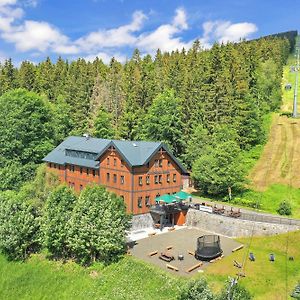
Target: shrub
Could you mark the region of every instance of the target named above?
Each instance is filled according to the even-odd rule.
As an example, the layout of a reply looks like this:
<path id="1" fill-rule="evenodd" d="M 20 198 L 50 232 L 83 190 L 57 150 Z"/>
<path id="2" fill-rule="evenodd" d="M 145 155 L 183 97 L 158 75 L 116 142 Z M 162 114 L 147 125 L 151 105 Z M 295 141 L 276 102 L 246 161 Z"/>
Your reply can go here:
<path id="1" fill-rule="evenodd" d="M 285 201 L 281 202 L 277 211 L 280 215 L 291 215 L 292 213 L 292 209 L 290 203 L 284 200 Z"/>
<path id="2" fill-rule="evenodd" d="M 112 193 L 107 192 L 105 188 L 100 186 L 89 186 L 84 189 L 75 205 L 69 224 L 69 244 L 76 260 L 83 264 L 89 264 L 97 260 L 107 263 L 117 259 L 120 254 L 124 253 L 126 241 L 126 236 L 125 231 L 129 226 L 129 217 L 126 213 L 126 208 L 123 200 Z"/>
<path id="3" fill-rule="evenodd" d="M 6 192 L 1 194 L 0 195 L 0 251 L 4 254 L 11 260 L 25 260 L 29 254 L 37 251 L 40 247 L 40 219 L 37 210 L 22 199 L 12 192 Z"/>
<path id="4" fill-rule="evenodd" d="M 253 299 L 252 295 L 250 294 L 248 290 L 247 290 L 242 286 L 238 283 L 237 283 L 234 285 L 233 286 L 231 282 L 228 282 L 225 286 L 225 287 L 218 298 L 217 296 L 217 300 L 225 300 L 229 299 L 234 300 L 249 300 Z M 229 295 L 228 293 L 229 291 Z"/>
<path id="5" fill-rule="evenodd" d="M 54 190 L 47 199 L 44 211 L 43 220 L 43 225 L 42 225 L 44 237 L 44 244 L 53 255 L 57 257 L 62 257 L 67 258 L 70 252 L 68 245 L 68 223 L 71 216 L 74 205 L 75 205 L 76 197 L 73 191 L 69 188 L 65 186 L 60 186 Z"/>
<path id="6" fill-rule="evenodd" d="M 198 280 L 190 282 L 183 290 L 178 298 L 178 300 L 211 300 L 215 299 L 214 295 L 213 294 L 209 288 L 207 283 L 205 279 L 202 278 Z"/>

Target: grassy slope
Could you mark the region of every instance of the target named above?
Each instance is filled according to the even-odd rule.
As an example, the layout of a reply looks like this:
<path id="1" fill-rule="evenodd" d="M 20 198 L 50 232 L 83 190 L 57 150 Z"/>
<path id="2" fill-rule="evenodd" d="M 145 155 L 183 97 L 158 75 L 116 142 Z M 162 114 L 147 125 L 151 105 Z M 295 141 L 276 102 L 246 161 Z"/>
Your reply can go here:
<path id="1" fill-rule="evenodd" d="M 86 269 L 73 263 L 62 264 L 58 262 L 52 262 L 45 259 L 40 255 L 33 256 L 28 262 L 24 263 L 7 262 L 5 258 L 0 255 L 0 299 L 12 300 L 19 299 L 114 299 L 118 300 L 131 299 L 174 299 L 178 293 L 178 287 L 183 279 L 173 277 L 166 273 L 156 268 L 130 257 L 126 257 L 120 262 L 104 268 L 100 266 L 96 266 Z M 90 276 L 91 273 L 96 274 L 96 276 Z"/>
<path id="2" fill-rule="evenodd" d="M 300 188 L 300 174 L 298 171 L 300 167 L 299 154 L 300 156 L 300 119 L 295 120 L 275 113 L 273 120 L 268 141 L 264 148 L 262 155 L 250 173 L 250 179 L 252 182 L 252 188 L 259 190 L 265 190 L 269 185 L 276 184 L 290 185 L 296 188 Z M 295 63 L 295 58 L 291 54 L 283 71 L 282 88 L 282 104 L 281 111 L 291 113 L 293 106 L 293 96 L 294 90 L 285 90 L 286 83 L 291 83 L 294 88 L 295 81 L 295 73 L 290 73 L 290 66 Z"/>
<path id="3" fill-rule="evenodd" d="M 286 234 L 270 237 L 253 238 L 249 252 L 253 252 L 256 258 L 256 262 L 250 262 L 247 258 L 245 266 L 245 271 L 246 277 L 239 280 L 245 287 L 249 289 L 256 300 L 275 300 L 288 299 L 287 296 L 292 292 L 300 277 L 300 247 L 299 242 L 300 236 L 300 232 Z M 220 289 L 224 281 L 230 276 L 234 277 L 238 269 L 233 266 L 233 259 L 242 262 L 244 254 L 247 253 L 247 247 L 238 252 L 209 267 L 206 273 L 207 278 L 211 285 L 218 289 Z M 275 262 L 271 263 L 268 259 L 270 253 L 275 253 Z M 239 241 L 247 245 L 250 239 L 240 239 Z M 287 260 L 289 256 L 294 256 L 295 260 L 291 261 Z M 286 249 L 288 249 L 287 254 L 286 256 Z"/>

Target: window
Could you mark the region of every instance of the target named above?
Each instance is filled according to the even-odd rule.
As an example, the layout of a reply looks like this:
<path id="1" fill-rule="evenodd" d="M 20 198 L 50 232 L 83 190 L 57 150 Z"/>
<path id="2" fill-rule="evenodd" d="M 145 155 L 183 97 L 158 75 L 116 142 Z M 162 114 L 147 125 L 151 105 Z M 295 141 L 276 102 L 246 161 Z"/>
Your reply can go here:
<path id="1" fill-rule="evenodd" d="M 158 182 L 158 175 L 155 175 L 154 178 L 154 183 L 157 184 L 158 184 L 159 180 Z"/>
<path id="2" fill-rule="evenodd" d="M 145 205 L 146 207 L 150 207 L 150 196 L 146 196 L 145 199 Z"/>
<path id="3" fill-rule="evenodd" d="M 89 152 L 81 151 L 66 149 L 65 152 L 66 156 L 74 157 L 77 158 L 81 158 L 90 160 L 94 160 L 96 159 L 98 154 L 97 153 L 93 153 Z"/>
<path id="4" fill-rule="evenodd" d="M 109 157 L 107 157 L 107 165 L 109 165 L 110 164 L 109 159 Z"/>
<path id="5" fill-rule="evenodd" d="M 93 169 L 92 173 L 93 171 L 93 177 L 97 176 L 96 175 L 96 170 Z"/>
<path id="6" fill-rule="evenodd" d="M 167 174 L 167 181 L 169 184 L 170 180 L 170 174 Z"/>
<path id="7" fill-rule="evenodd" d="M 118 165 L 117 164 L 117 161 L 114 157 L 114 166 Z"/>
<path id="8" fill-rule="evenodd" d="M 89 174 L 89 169 L 87 167 L 86 171 L 88 177 Z"/>
<path id="9" fill-rule="evenodd" d="M 159 192 L 156 196 L 156 198 L 160 197 L 160 193 Z"/>
<path id="10" fill-rule="evenodd" d="M 70 169 L 73 173 L 75 170 L 75 166 L 74 165 L 70 165 Z"/>
<path id="11" fill-rule="evenodd" d="M 80 191 L 84 190 L 83 189 L 83 185 L 80 184 Z"/>
<path id="12" fill-rule="evenodd" d="M 121 167 L 125 166 L 124 165 L 124 161 L 122 159 L 121 161 Z"/>
<path id="13" fill-rule="evenodd" d="M 116 183 L 117 181 L 117 175 L 115 174 L 113 174 L 113 182 Z"/>
<path id="14" fill-rule="evenodd" d="M 119 197 L 123 199 L 121 200 L 124 200 L 124 196 L 122 195 Z"/>
<path id="15" fill-rule="evenodd" d="M 141 176 L 139 176 L 139 185 L 141 186 L 143 183 L 143 177 Z"/>
<path id="16" fill-rule="evenodd" d="M 107 182 L 111 181 L 110 180 L 110 173 L 107 173 L 106 176 Z"/>
<path id="17" fill-rule="evenodd" d="M 159 175 L 159 183 L 162 183 L 162 175 Z"/>
<path id="18" fill-rule="evenodd" d="M 61 166 L 59 164 L 58 167 L 59 171 L 61 168 Z"/>
<path id="19" fill-rule="evenodd" d="M 168 162 L 168 166 L 171 166 L 171 162 L 169 160 Z"/>
<path id="20" fill-rule="evenodd" d="M 156 159 L 154 163 L 154 166 L 157 167 L 158 167 L 159 163 L 160 162 Z"/>
<path id="21" fill-rule="evenodd" d="M 138 208 L 142 208 L 142 197 L 138 197 Z"/>
<path id="22" fill-rule="evenodd" d="M 176 174 L 173 174 L 173 182 L 176 182 Z"/>
<path id="23" fill-rule="evenodd" d="M 83 172 L 83 168 L 81 166 L 80 168 L 80 174 L 84 173 Z"/>
<path id="24" fill-rule="evenodd" d="M 121 184 L 124 184 L 124 176 L 122 175 L 121 174 L 120 179 Z"/>
<path id="25" fill-rule="evenodd" d="M 159 159 L 159 167 L 162 167 L 162 159 Z"/>
<path id="26" fill-rule="evenodd" d="M 149 185 L 150 183 L 150 176 L 148 174 L 146 177 L 146 184 Z"/>
<path id="27" fill-rule="evenodd" d="M 53 168 L 56 168 L 56 164 L 52 165 L 55 167 Z"/>
<path id="28" fill-rule="evenodd" d="M 52 168 L 52 163 L 49 163 L 49 167 Z"/>

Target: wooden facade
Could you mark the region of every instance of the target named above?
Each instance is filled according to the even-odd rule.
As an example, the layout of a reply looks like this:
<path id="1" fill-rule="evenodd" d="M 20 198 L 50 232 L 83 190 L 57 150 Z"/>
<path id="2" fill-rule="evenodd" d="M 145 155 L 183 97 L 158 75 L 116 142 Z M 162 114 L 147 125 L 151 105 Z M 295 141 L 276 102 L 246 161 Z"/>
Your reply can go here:
<path id="1" fill-rule="evenodd" d="M 183 173 L 182 169 L 166 150 L 162 147 L 154 153 L 148 163 L 142 166 L 129 166 L 115 147 L 111 146 L 99 157 L 99 168 L 89 168 L 76 165 L 67 164 L 61 165 L 49 162 L 47 162 L 48 168 L 59 176 L 60 181 L 64 182 L 75 189 L 79 193 L 87 184 L 97 184 L 105 186 L 108 190 L 115 193 L 123 198 L 126 204 L 128 213 L 138 214 L 147 213 L 151 205 L 155 204 L 155 198 L 166 193 L 172 194 L 180 191 L 182 187 Z"/>

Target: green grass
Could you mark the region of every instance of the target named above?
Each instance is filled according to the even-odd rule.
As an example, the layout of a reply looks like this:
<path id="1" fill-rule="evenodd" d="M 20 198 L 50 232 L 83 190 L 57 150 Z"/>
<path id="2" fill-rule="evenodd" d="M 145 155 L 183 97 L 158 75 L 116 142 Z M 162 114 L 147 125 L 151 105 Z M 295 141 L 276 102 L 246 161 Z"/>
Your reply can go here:
<path id="1" fill-rule="evenodd" d="M 297 283 L 300 279 L 300 247 L 299 243 L 300 237 L 300 232 L 286 234 L 269 237 L 254 237 L 251 244 L 250 251 L 254 253 L 256 261 L 251 263 L 247 258 L 245 266 L 245 271 L 246 277 L 241 279 L 240 283 L 244 285 L 252 294 L 255 300 L 273 300 L 290 299 L 288 296 L 292 291 Z M 222 287 L 224 281 L 230 276 L 234 276 L 238 272 L 237 268 L 233 266 L 233 259 L 242 262 L 244 254 L 248 252 L 248 248 L 246 246 L 244 249 L 212 265 L 207 269 L 206 276 L 211 286 L 218 290 Z M 250 238 L 244 238 L 238 240 L 245 245 L 248 245 Z M 275 254 L 275 262 L 271 263 L 268 259 L 270 253 Z M 294 256 L 295 260 L 291 261 L 287 260 L 289 256 Z M 288 250 L 286 256 L 286 249 Z"/>
<path id="2" fill-rule="evenodd" d="M 116 300 L 133 299 L 175 299 L 179 292 L 179 288 L 184 279 L 173 277 L 166 272 L 130 257 L 126 257 L 120 261 L 107 267 L 103 267 L 99 265 L 88 268 L 84 268 L 76 264 L 71 262 L 64 264 L 57 262 L 47 260 L 41 255 L 34 255 L 27 263 L 9 262 L 0 254 L 0 299 L 12 300 L 19 299 L 112 299 Z M 91 272 L 95 275 L 91 277 Z"/>
<path id="3" fill-rule="evenodd" d="M 280 203 L 285 200 L 291 204 L 292 208 L 292 217 L 296 218 L 300 218 L 300 189 L 289 187 L 285 185 L 275 184 L 268 187 L 266 191 L 261 192 L 255 191 L 248 191 L 243 194 L 239 197 L 240 202 L 245 202 L 250 201 L 254 202 L 257 201 L 260 205 L 260 210 L 276 214 Z"/>
<path id="4" fill-rule="evenodd" d="M 266 191 L 258 191 L 248 190 L 243 193 L 235 195 L 233 193 L 233 198 L 231 202 L 224 201 L 224 199 L 220 197 L 207 197 L 203 196 L 200 192 L 192 193 L 196 197 L 200 197 L 201 199 L 210 201 L 217 202 L 228 205 L 232 205 L 238 207 L 250 209 L 254 209 L 257 201 L 259 204 L 259 211 L 264 212 L 270 213 L 278 215 L 277 210 L 281 202 L 285 200 L 291 204 L 292 210 L 292 215 L 289 217 L 300 219 L 300 189 L 295 188 L 280 184 L 273 184 L 266 189 Z"/>

